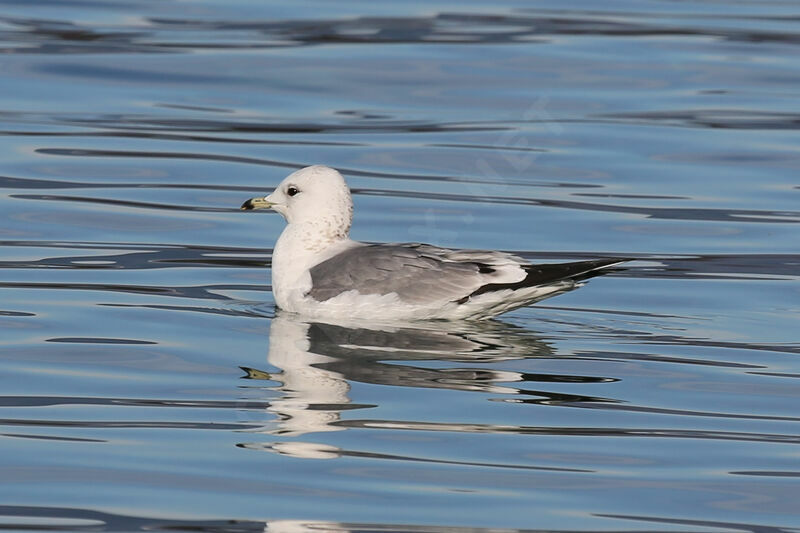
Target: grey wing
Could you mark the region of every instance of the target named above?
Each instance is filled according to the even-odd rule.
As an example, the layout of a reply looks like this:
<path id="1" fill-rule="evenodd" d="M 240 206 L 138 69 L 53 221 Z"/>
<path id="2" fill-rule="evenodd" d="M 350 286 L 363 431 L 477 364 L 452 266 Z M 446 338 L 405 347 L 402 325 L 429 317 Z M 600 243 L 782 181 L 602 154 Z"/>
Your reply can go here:
<path id="1" fill-rule="evenodd" d="M 318 301 L 324 301 L 350 290 L 356 290 L 360 293 L 381 295 L 395 293 L 405 302 L 421 304 L 436 301 L 455 301 L 468 295 L 487 283 L 497 272 L 491 262 L 493 252 L 475 252 L 459 250 L 449 250 L 421 244 L 379 244 L 356 247 L 341 253 L 311 268 L 312 287 L 307 294 Z M 495 254 L 507 263 L 513 258 L 514 268 L 520 270 L 520 279 L 525 276 L 516 259 L 507 254 Z"/>

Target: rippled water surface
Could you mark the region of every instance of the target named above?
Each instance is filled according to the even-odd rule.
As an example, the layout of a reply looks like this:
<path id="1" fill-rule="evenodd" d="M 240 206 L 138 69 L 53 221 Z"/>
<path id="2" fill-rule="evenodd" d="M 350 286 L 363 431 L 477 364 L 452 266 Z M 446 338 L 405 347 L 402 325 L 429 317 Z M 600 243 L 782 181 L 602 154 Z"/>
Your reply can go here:
<path id="1" fill-rule="evenodd" d="M 3 0 L 0 14 L 0 529 L 98 531 L 445 531 L 466 528 L 584 531 L 800 532 L 800 234 L 800 19 L 793 1 L 365 2 Z M 584 288 L 484 323 L 361 324 L 312 322 L 275 312 L 268 276 L 271 248 L 284 223 L 277 214 L 239 212 L 241 201 L 272 189 L 290 171 L 315 162 L 337 167 L 347 176 L 356 198 L 353 238 L 369 241 L 424 241 L 446 246 L 510 250 L 535 261 L 621 256 L 638 259 L 627 268 L 593 280 Z"/>

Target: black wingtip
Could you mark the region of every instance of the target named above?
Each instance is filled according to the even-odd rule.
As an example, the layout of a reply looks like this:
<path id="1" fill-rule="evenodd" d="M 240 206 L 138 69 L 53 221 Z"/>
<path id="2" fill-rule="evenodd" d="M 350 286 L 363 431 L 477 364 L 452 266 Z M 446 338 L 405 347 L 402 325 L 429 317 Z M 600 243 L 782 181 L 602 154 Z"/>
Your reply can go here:
<path id="1" fill-rule="evenodd" d="M 593 260 L 559 264 L 552 266 L 557 267 L 562 267 L 564 275 L 560 280 L 582 281 L 597 276 L 603 275 L 611 272 L 611 267 L 633 260 L 630 258 L 609 258 L 605 259 Z M 558 269 L 554 269 L 553 273 L 558 275 Z M 534 265 L 537 266 L 550 266 L 552 265 Z M 558 279 L 553 281 L 560 281 Z"/>
<path id="2" fill-rule="evenodd" d="M 593 277 L 609 273 L 612 271 L 611 267 L 633 260 L 630 258 L 606 258 L 602 259 L 565 263 L 532 265 L 524 267 L 528 273 L 526 280 L 533 275 L 534 284 L 548 283 L 547 278 L 551 278 L 552 282 L 565 280 L 580 281 Z M 537 282 L 535 278 L 540 276 L 541 280 Z"/>
<path id="3" fill-rule="evenodd" d="M 609 267 L 632 260 L 628 258 L 609 258 L 566 263 L 540 264 L 525 265 L 521 267 L 526 271 L 526 277 L 519 282 L 502 284 L 488 284 L 481 287 L 469 295 L 466 299 L 485 293 L 505 289 L 516 290 L 524 288 L 566 281 L 580 282 L 610 272 Z"/>

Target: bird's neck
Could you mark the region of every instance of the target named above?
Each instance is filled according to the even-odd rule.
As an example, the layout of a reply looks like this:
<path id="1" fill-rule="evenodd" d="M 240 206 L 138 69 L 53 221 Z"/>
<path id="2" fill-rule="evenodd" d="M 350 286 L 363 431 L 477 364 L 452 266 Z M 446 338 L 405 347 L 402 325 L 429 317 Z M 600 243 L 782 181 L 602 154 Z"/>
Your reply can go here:
<path id="1" fill-rule="evenodd" d="M 288 292 L 288 287 L 309 290 L 311 281 L 307 270 L 313 266 L 355 243 L 349 239 L 347 232 L 325 231 L 318 224 L 302 223 L 290 223 L 284 229 L 276 243 L 272 256 L 272 284 L 274 296 L 279 306 L 286 309 L 286 299 L 292 297 Z M 306 281 L 303 276 L 309 276 Z"/>
<path id="2" fill-rule="evenodd" d="M 323 252 L 330 247 L 349 239 L 348 234 L 349 226 L 344 228 L 334 226 L 323 221 L 311 221 L 307 222 L 296 222 L 287 224 L 276 243 L 275 254 L 286 252 L 286 255 L 292 255 L 294 260 L 299 260 L 301 256 L 315 256 Z"/>

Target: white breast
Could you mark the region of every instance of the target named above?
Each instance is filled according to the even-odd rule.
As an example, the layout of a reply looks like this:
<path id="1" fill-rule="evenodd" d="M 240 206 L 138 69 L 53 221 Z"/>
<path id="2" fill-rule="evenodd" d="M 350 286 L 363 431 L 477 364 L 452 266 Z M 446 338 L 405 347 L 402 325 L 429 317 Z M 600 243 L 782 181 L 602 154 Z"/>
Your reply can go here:
<path id="1" fill-rule="evenodd" d="M 309 271 L 312 267 L 349 248 L 364 245 L 348 238 L 336 238 L 331 240 L 330 236 L 323 236 L 313 228 L 295 224 L 288 224 L 276 243 L 272 257 L 272 288 L 277 305 L 286 311 L 301 312 L 301 304 L 306 293 L 310 290 L 312 281 Z"/>

